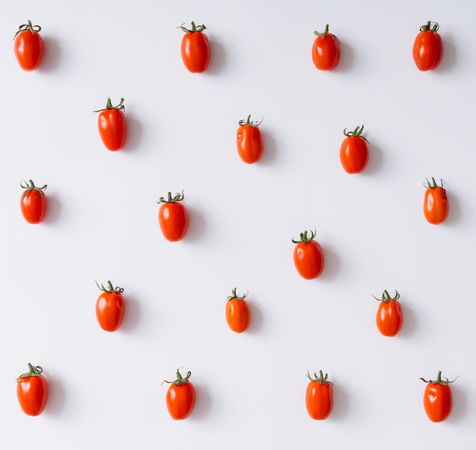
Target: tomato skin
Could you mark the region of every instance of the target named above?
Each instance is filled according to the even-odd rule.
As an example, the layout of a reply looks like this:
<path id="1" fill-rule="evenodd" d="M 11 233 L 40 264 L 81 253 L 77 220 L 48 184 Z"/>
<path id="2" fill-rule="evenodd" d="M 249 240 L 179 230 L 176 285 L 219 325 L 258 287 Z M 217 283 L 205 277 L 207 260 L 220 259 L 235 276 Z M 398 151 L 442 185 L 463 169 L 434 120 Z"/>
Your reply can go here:
<path id="1" fill-rule="evenodd" d="M 315 420 L 325 420 L 330 414 L 333 407 L 333 388 L 331 383 L 321 383 L 317 381 L 309 381 L 306 391 L 306 407 L 310 417 Z"/>
<path id="2" fill-rule="evenodd" d="M 335 69 L 339 63 L 340 59 L 340 41 L 336 36 L 328 32 L 328 25 L 324 34 L 318 34 L 313 44 L 312 51 L 312 59 L 317 69 L 326 71 Z"/>
<path id="3" fill-rule="evenodd" d="M 124 296 L 119 292 L 103 292 L 98 298 L 96 305 L 96 314 L 97 320 L 102 329 L 109 332 L 114 332 L 119 328 L 123 320 L 125 312 L 125 305 Z"/>
<path id="4" fill-rule="evenodd" d="M 184 64 L 189 71 L 193 73 L 202 73 L 207 69 L 210 59 L 210 45 L 207 36 L 202 32 L 188 32 L 182 37 L 181 50 L 181 55 Z"/>
<path id="5" fill-rule="evenodd" d="M 441 37 L 437 31 L 427 30 L 425 31 L 421 31 L 417 36 L 414 42 L 413 49 L 413 57 L 417 68 L 421 71 L 435 70 L 443 57 L 443 43 Z"/>
<path id="6" fill-rule="evenodd" d="M 424 201 L 424 214 L 427 221 L 432 224 L 439 224 L 445 221 L 448 215 L 449 211 L 449 204 L 447 196 L 446 191 L 443 187 L 428 187 L 425 192 Z"/>
<path id="7" fill-rule="evenodd" d="M 44 43 L 39 33 L 35 31 L 25 30 L 19 32 L 14 39 L 14 52 L 17 60 L 21 68 L 26 71 L 31 71 L 36 69 L 40 66 L 44 52 Z"/>
<path id="8" fill-rule="evenodd" d="M 21 196 L 20 205 L 22 214 L 26 221 L 31 224 L 37 224 L 42 222 L 45 216 L 47 204 L 46 196 L 44 192 L 45 186 L 42 188 L 31 187 L 27 184 L 21 186 L 26 189 Z M 29 183 L 32 183 L 31 179 Z"/>
<path id="9" fill-rule="evenodd" d="M 111 108 L 112 109 L 107 109 L 101 112 L 98 117 L 98 127 L 101 138 L 104 144 L 108 150 L 113 151 L 121 150 L 125 145 L 127 134 L 127 123 L 125 114 L 122 110 Z"/>
<path id="10" fill-rule="evenodd" d="M 425 411 L 429 419 L 433 422 L 440 422 L 445 420 L 451 412 L 452 408 L 452 394 L 451 387 L 447 384 L 436 384 L 429 382 L 425 389 L 423 401 Z"/>
<path id="11" fill-rule="evenodd" d="M 376 319 L 377 326 L 381 334 L 385 336 L 392 337 L 396 335 L 400 330 L 402 326 L 403 322 L 403 315 L 402 311 L 401 306 L 398 300 L 391 300 L 387 301 L 381 301 L 377 312 Z"/>
<path id="12" fill-rule="evenodd" d="M 310 280 L 318 277 L 322 273 L 324 266 L 324 254 L 322 248 L 314 239 L 305 243 L 304 242 L 296 244 L 294 251 L 294 264 L 299 274 L 304 278 Z"/>
<path id="13" fill-rule="evenodd" d="M 248 164 L 252 164 L 260 160 L 263 150 L 263 145 L 260 130 L 258 126 L 245 124 L 240 126 L 237 130 L 237 138 L 236 138 L 238 154 L 243 161 Z"/>
<path id="14" fill-rule="evenodd" d="M 250 311 L 247 302 L 243 299 L 237 299 L 228 300 L 226 304 L 226 319 L 230 329 L 237 333 L 241 333 L 245 331 L 249 326 L 250 322 Z"/>
<path id="15" fill-rule="evenodd" d="M 183 239 L 187 233 L 189 222 L 188 212 L 183 204 L 178 202 L 163 203 L 159 209 L 159 221 L 162 232 L 164 236 L 168 241 L 175 242 Z"/>
<path id="16" fill-rule="evenodd" d="M 350 174 L 360 173 L 364 170 L 367 164 L 369 156 L 368 147 L 366 142 L 362 137 L 356 136 L 349 136 L 344 139 L 341 145 L 340 152 L 340 157 L 341 163 L 346 172 Z"/>
<path id="17" fill-rule="evenodd" d="M 24 413 L 30 416 L 39 416 L 43 411 L 45 409 L 48 397 L 48 384 L 46 379 L 43 375 L 29 376 L 27 374 L 23 374 L 17 381 L 17 396 L 20 406 Z"/>
<path id="18" fill-rule="evenodd" d="M 188 382 L 179 385 L 171 384 L 167 390 L 166 399 L 167 408 L 171 417 L 175 420 L 182 420 L 187 418 L 192 413 L 196 400 L 196 392 L 192 383 L 188 381 Z"/>

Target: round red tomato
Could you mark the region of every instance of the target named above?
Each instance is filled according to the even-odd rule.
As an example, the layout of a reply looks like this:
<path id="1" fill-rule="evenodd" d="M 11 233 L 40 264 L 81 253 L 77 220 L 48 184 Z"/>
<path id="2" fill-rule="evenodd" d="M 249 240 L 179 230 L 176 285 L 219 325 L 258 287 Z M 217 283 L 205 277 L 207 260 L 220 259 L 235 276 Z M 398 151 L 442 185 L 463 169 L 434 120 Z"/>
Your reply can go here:
<path id="1" fill-rule="evenodd" d="M 122 149 L 125 145 L 127 134 L 127 124 L 126 117 L 124 113 L 125 108 L 124 103 L 124 98 L 122 98 L 119 104 L 115 106 L 112 105 L 110 97 L 109 99 L 108 97 L 105 109 L 97 110 L 94 112 L 99 112 L 98 121 L 98 127 L 101 138 L 106 148 L 112 151 L 116 151 Z"/>
<path id="2" fill-rule="evenodd" d="M 299 274 L 306 279 L 313 279 L 318 277 L 321 273 L 324 267 L 324 254 L 322 248 L 314 239 L 316 235 L 315 231 L 305 231 L 300 234 L 300 239 L 292 239 L 292 242 L 296 244 L 294 251 L 294 264 Z"/>
<path id="3" fill-rule="evenodd" d="M 206 28 L 205 24 L 196 26 L 194 22 L 191 22 L 191 29 L 187 29 L 183 23 L 179 28 L 181 29 L 186 33 L 183 37 L 181 45 L 181 54 L 184 64 L 189 71 L 193 73 L 200 73 L 205 71 L 208 66 L 210 58 L 210 47 L 208 39 L 204 31 Z"/>
<path id="4" fill-rule="evenodd" d="M 123 320 L 125 311 L 125 303 L 123 295 L 124 289 L 119 287 L 114 287 L 110 280 L 109 280 L 106 287 L 95 282 L 102 293 L 98 298 L 96 305 L 96 316 L 99 324 L 103 330 L 110 332 L 116 331 L 120 326 Z"/>
<path id="5" fill-rule="evenodd" d="M 420 28 L 420 32 L 416 38 L 413 47 L 413 56 L 415 63 L 419 70 L 426 71 L 436 69 L 442 59 L 443 51 L 443 45 L 441 37 L 438 33 L 439 23 L 429 21 Z"/>
<path id="6" fill-rule="evenodd" d="M 315 66 L 320 70 L 332 70 L 337 67 L 340 59 L 340 43 L 338 38 L 333 34 L 329 33 L 329 25 L 327 24 L 323 33 L 320 33 L 316 31 L 313 33 L 317 36 L 313 44 L 312 51 L 312 56 Z"/>
<path id="7" fill-rule="evenodd" d="M 37 224 L 42 222 L 45 216 L 47 202 L 45 192 L 47 185 L 40 187 L 35 186 L 34 182 L 31 179 L 27 182 L 21 182 L 20 186 L 24 189 L 24 191 L 21 196 L 21 200 L 20 204 L 22 213 L 26 221 L 32 224 Z"/>
<path id="8" fill-rule="evenodd" d="M 181 203 L 184 199 L 183 190 L 182 193 L 176 193 L 174 197 L 170 191 L 167 198 L 161 197 L 157 203 L 160 204 L 159 213 L 159 223 L 163 234 L 166 239 L 172 242 L 178 241 L 183 239 L 187 233 L 189 221 L 188 214 L 185 206 Z"/>
<path id="9" fill-rule="evenodd" d="M 40 366 L 34 366 L 30 363 L 28 363 L 29 372 L 24 373 L 17 378 L 17 395 L 20 406 L 24 413 L 31 416 L 37 416 L 42 413 L 46 405 L 48 397 L 48 382 L 42 374 L 43 370 Z"/>
<path id="10" fill-rule="evenodd" d="M 196 392 L 194 386 L 189 380 L 191 375 L 190 370 L 184 379 L 181 375 L 179 369 L 177 369 L 176 376 L 176 380 L 172 381 L 163 380 L 167 383 L 171 384 L 167 391 L 166 398 L 166 402 L 169 413 L 173 419 L 178 420 L 186 419 L 191 413 L 195 405 L 196 399 Z"/>
<path id="11" fill-rule="evenodd" d="M 442 378 L 442 372 L 439 371 L 436 380 L 426 380 L 422 377 L 421 380 L 428 384 L 425 389 L 423 401 L 425 411 L 429 419 L 433 422 L 440 422 L 445 420 L 451 412 L 452 408 L 452 393 L 450 384 L 456 380 L 451 381 L 447 378 Z"/>
<path id="12" fill-rule="evenodd" d="M 259 126 L 261 122 L 257 122 L 251 121 L 251 115 L 249 115 L 246 120 L 239 120 L 239 127 L 237 131 L 237 147 L 240 158 L 245 162 L 249 164 L 255 163 L 261 158 L 263 150 L 263 145 Z"/>
<path id="13" fill-rule="evenodd" d="M 439 224 L 445 221 L 449 212 L 449 204 L 446 192 L 443 186 L 443 180 L 440 180 L 441 185 L 438 185 L 434 177 L 429 181 L 427 178 L 425 185 L 426 189 L 424 199 L 424 214 L 427 221 L 432 224 Z"/>
<path id="14" fill-rule="evenodd" d="M 238 333 L 242 333 L 249 327 L 250 321 L 250 311 L 247 303 L 245 299 L 247 294 L 240 296 L 237 293 L 237 289 L 233 287 L 232 291 L 232 295 L 228 299 L 226 305 L 226 319 L 229 326 L 232 330 Z"/>
<path id="15" fill-rule="evenodd" d="M 357 127 L 351 132 L 344 128 L 344 134 L 346 137 L 341 144 L 340 153 L 340 157 L 341 163 L 346 172 L 352 174 L 361 172 L 367 165 L 369 155 L 366 138 L 361 135 L 365 126 L 363 125 Z"/>
<path id="16" fill-rule="evenodd" d="M 20 26 L 14 38 L 14 52 L 18 62 L 22 69 L 26 71 L 31 71 L 37 69 L 41 63 L 44 52 L 44 43 L 39 33 L 41 30 L 41 26 L 37 25 L 32 25 L 32 21 L 28 20 L 28 23 Z"/>
<path id="17" fill-rule="evenodd" d="M 333 383 L 328 380 L 328 374 L 324 375 L 322 370 L 319 371 L 319 377 L 315 372 L 312 378 L 308 371 L 307 376 L 310 381 L 308 384 L 306 391 L 306 407 L 310 417 L 316 420 L 325 420 L 330 414 L 333 407 Z"/>
<path id="18" fill-rule="evenodd" d="M 401 329 L 403 322 L 403 315 L 400 303 L 399 302 L 400 295 L 397 290 L 392 298 L 386 289 L 384 291 L 381 299 L 374 297 L 381 302 L 377 311 L 376 320 L 377 326 L 380 332 L 385 336 L 391 337 L 396 335 Z"/>

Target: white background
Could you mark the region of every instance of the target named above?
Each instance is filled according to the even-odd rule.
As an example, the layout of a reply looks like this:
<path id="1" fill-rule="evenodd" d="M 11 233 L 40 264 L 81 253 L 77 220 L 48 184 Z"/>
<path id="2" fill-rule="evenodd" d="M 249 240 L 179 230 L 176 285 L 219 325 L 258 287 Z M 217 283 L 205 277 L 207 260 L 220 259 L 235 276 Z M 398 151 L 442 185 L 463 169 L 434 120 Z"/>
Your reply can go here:
<path id="1" fill-rule="evenodd" d="M 122 449 L 139 448 L 196 449 L 387 448 L 420 445 L 428 449 L 469 448 L 476 441 L 476 364 L 474 358 L 476 299 L 473 291 L 476 212 L 474 126 L 476 33 L 473 1 L 265 1 L 127 1 L 76 2 L 31 0 L 5 3 L 0 16 L 1 191 L 0 268 L 2 288 L 0 322 L 0 448 L 17 449 Z M 46 411 L 37 418 L 26 417 L 17 405 L 15 380 L 29 361 L 43 366 L 52 390 Z M 122 330 L 109 335 L 100 329 L 93 313 L 98 292 L 93 280 L 110 280 L 125 288 L 128 310 Z M 450 378 L 460 376 L 454 387 L 454 412 L 447 422 L 433 425 L 423 413 L 421 377 L 435 377 L 439 368 Z M 162 237 L 157 220 L 158 196 L 183 189 L 191 217 L 190 235 L 181 243 L 169 243 Z M 115 104 L 124 95 L 130 132 L 126 151 L 111 153 L 100 142 L 94 110 L 103 107 L 109 95 Z M 180 60 L 181 23 L 193 20 L 206 25 L 213 50 L 207 74 L 189 74 Z M 316 226 L 327 260 L 323 275 L 313 282 L 300 279 L 293 266 L 291 237 Z M 164 378 L 172 378 L 178 366 L 191 370 L 199 396 L 191 419 L 174 423 L 166 411 Z M 19 69 L 12 50 L 12 34 L 29 18 L 41 25 L 47 51 L 42 69 L 28 74 Z M 305 371 L 323 368 L 335 383 L 335 409 L 329 421 L 315 422 L 308 417 L 304 406 Z M 429 19 L 439 21 L 446 52 L 440 68 L 431 74 L 417 71 L 410 51 L 419 27 Z M 341 168 L 338 155 L 343 129 L 364 123 L 370 146 L 370 163 L 364 174 L 349 176 Z M 370 296 L 385 289 L 401 291 L 406 324 L 395 339 L 383 338 L 375 328 L 376 301 Z M 266 155 L 260 163 L 249 167 L 238 158 L 235 146 L 236 125 L 249 113 L 262 121 Z M 451 203 L 450 217 L 443 226 L 428 225 L 422 216 L 423 180 L 432 176 L 445 178 Z M 342 41 L 342 61 L 336 72 L 318 72 L 312 64 L 313 30 L 322 31 L 327 22 Z M 48 185 L 49 212 L 45 224 L 27 225 L 19 210 L 21 178 Z M 233 286 L 249 293 L 254 322 L 248 334 L 236 335 L 227 328 L 224 316 L 225 300 Z"/>

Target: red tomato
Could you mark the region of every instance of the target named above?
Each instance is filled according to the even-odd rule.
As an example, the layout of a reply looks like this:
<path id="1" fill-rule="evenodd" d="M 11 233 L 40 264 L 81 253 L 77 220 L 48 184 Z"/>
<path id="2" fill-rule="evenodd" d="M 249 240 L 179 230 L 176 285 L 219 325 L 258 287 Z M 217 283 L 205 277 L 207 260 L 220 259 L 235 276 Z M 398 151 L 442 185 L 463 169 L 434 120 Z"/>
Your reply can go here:
<path id="1" fill-rule="evenodd" d="M 329 33 L 329 25 L 327 24 L 323 33 L 320 33 L 316 31 L 313 33 L 317 36 L 313 44 L 312 51 L 312 56 L 315 66 L 320 70 L 332 70 L 337 67 L 340 59 L 340 43 L 338 38 L 333 34 Z"/>
<path id="2" fill-rule="evenodd" d="M 121 98 L 120 102 L 117 106 L 113 106 L 109 97 L 105 109 L 97 110 L 94 112 L 99 112 L 98 121 L 98 127 L 101 138 L 104 144 L 109 150 L 114 151 L 122 149 L 125 145 L 127 134 L 127 124 L 126 117 L 124 113 L 125 108 L 124 103 L 124 98 Z"/>
<path id="3" fill-rule="evenodd" d="M 346 172 L 352 174 L 361 172 L 367 165 L 369 155 L 366 138 L 361 135 L 365 125 L 355 127 L 354 131 L 343 130 L 346 137 L 341 144 L 340 153 L 340 157 L 341 163 Z"/>
<path id="4" fill-rule="evenodd" d="M 232 295 L 228 299 L 226 306 L 226 319 L 229 326 L 232 330 L 238 333 L 241 333 L 247 329 L 249 325 L 250 321 L 250 311 L 247 303 L 245 300 L 247 294 L 240 296 L 237 293 L 237 289 L 233 287 L 232 291 Z"/>
<path id="5" fill-rule="evenodd" d="M 170 381 L 164 380 L 165 383 L 171 384 L 167 391 L 166 398 L 166 402 L 169 413 L 173 419 L 178 420 L 186 419 L 191 413 L 195 405 L 196 399 L 196 392 L 194 386 L 189 380 L 191 374 L 190 370 L 184 379 L 181 375 L 178 368 L 176 374 L 177 377 L 175 381 Z"/>
<path id="6" fill-rule="evenodd" d="M 48 397 L 48 382 L 42 374 L 43 370 L 40 366 L 34 366 L 30 363 L 28 363 L 29 373 L 24 373 L 17 378 L 17 395 L 20 406 L 24 413 L 31 416 L 37 416 L 42 413 L 46 405 Z"/>
<path id="7" fill-rule="evenodd" d="M 324 256 L 322 248 L 314 239 L 316 235 L 316 231 L 310 231 L 308 236 L 308 231 L 304 231 L 300 236 L 299 240 L 292 239 L 293 243 L 297 244 L 294 249 L 294 264 L 299 274 L 306 279 L 313 279 L 318 277 L 321 273 L 324 267 Z"/>
<path id="8" fill-rule="evenodd" d="M 47 185 L 40 187 L 35 186 L 34 182 L 30 179 L 29 182 L 21 182 L 20 186 L 24 189 L 21 198 L 20 204 L 22 213 L 26 221 L 32 224 L 37 224 L 43 221 L 46 211 L 46 205 L 47 205 L 45 192 Z"/>
<path id="9" fill-rule="evenodd" d="M 258 128 L 262 121 L 258 122 L 251 121 L 251 115 L 249 115 L 246 121 L 242 120 L 239 121 L 239 127 L 237 131 L 237 147 L 240 158 L 245 162 L 249 164 L 257 162 L 261 157 L 263 149 L 263 145 L 259 128 Z"/>
<path id="10" fill-rule="evenodd" d="M 306 407 L 310 417 L 316 420 L 325 420 L 330 414 L 333 407 L 333 383 L 328 380 L 328 374 L 324 375 L 322 370 L 319 370 L 319 376 L 314 372 L 314 379 L 308 372 L 307 375 L 310 381 L 308 384 L 306 391 Z"/>
<path id="11" fill-rule="evenodd" d="M 425 389 L 423 401 L 426 414 L 432 422 L 440 422 L 445 420 L 451 412 L 452 408 L 452 393 L 450 384 L 456 380 L 451 381 L 446 378 L 441 377 L 442 372 L 439 370 L 436 381 L 430 380 L 428 381 L 423 378 L 420 379 L 428 384 Z"/>
<path id="12" fill-rule="evenodd" d="M 420 32 L 415 39 L 413 47 L 413 56 L 415 63 L 419 70 L 426 71 L 436 69 L 440 62 L 443 54 L 443 44 L 440 35 L 438 34 L 439 24 L 435 22 L 428 21 L 427 23 L 420 28 Z"/>
<path id="13" fill-rule="evenodd" d="M 19 64 L 24 71 L 31 71 L 37 69 L 41 63 L 44 52 L 44 43 L 39 33 L 41 30 L 41 26 L 32 24 L 28 19 L 28 23 L 20 26 L 14 38 L 14 52 Z"/>
<path id="14" fill-rule="evenodd" d="M 427 178 L 425 186 L 426 188 L 424 199 L 424 213 L 426 220 L 432 224 L 439 224 L 446 220 L 449 212 L 449 204 L 446 192 L 443 186 L 443 180 L 440 181 L 441 185 L 437 184 L 434 177 L 430 182 Z"/>
<path id="15" fill-rule="evenodd" d="M 188 214 L 185 206 L 181 203 L 184 199 L 183 190 L 182 193 L 176 193 L 174 197 L 169 191 L 167 199 L 161 197 L 157 203 L 161 205 L 159 209 L 159 221 L 162 232 L 166 239 L 172 242 L 178 241 L 183 239 L 187 233 L 189 221 Z"/>
<path id="16" fill-rule="evenodd" d="M 120 326 L 123 320 L 125 311 L 125 303 L 123 295 L 124 289 L 119 287 L 114 287 L 110 280 L 108 280 L 106 288 L 104 285 L 96 283 L 98 287 L 102 292 L 97 301 L 96 306 L 96 316 L 99 324 L 103 330 L 110 332 L 116 331 Z"/>
<path id="17" fill-rule="evenodd" d="M 400 303 L 399 302 L 400 295 L 397 290 L 393 298 L 390 295 L 387 290 L 384 290 L 381 299 L 374 297 L 381 302 L 377 311 L 376 320 L 377 326 L 380 332 L 385 336 L 391 337 L 396 335 L 401 329 L 403 321 L 403 315 Z"/>
<path id="18" fill-rule="evenodd" d="M 186 33 L 183 37 L 181 45 L 181 54 L 184 64 L 189 71 L 195 73 L 200 73 L 205 71 L 208 66 L 210 58 L 210 45 L 207 36 L 203 32 L 206 28 L 205 24 L 196 26 L 194 22 L 191 22 L 192 28 L 188 29 L 182 24 L 179 28 L 183 30 Z"/>

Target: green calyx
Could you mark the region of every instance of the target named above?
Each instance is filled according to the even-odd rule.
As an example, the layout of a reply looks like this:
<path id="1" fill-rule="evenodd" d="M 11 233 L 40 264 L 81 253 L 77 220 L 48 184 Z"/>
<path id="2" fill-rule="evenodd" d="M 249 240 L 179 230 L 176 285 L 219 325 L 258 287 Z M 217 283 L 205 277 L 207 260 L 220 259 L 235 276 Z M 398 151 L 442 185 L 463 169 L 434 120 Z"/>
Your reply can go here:
<path id="1" fill-rule="evenodd" d="M 319 37 L 324 38 L 329 32 L 329 24 L 326 24 L 324 32 L 322 32 L 314 31 L 314 35 L 318 36 Z"/>
<path id="2" fill-rule="evenodd" d="M 428 22 L 420 27 L 420 31 L 424 32 L 428 31 L 437 32 L 439 29 L 439 24 L 436 22 L 428 21 Z"/>
<path id="3" fill-rule="evenodd" d="M 111 281 L 109 280 L 108 280 L 105 287 L 104 284 L 100 284 L 96 281 L 97 288 L 98 287 L 102 292 L 107 293 L 117 293 L 121 294 L 124 292 L 124 288 L 120 287 L 114 287 Z"/>
<path id="4" fill-rule="evenodd" d="M 39 191 L 43 191 L 46 190 L 47 186 L 48 185 L 45 185 L 41 187 L 35 186 L 34 182 L 31 179 L 27 182 L 23 180 L 22 180 L 20 184 L 21 188 L 26 190 L 27 191 L 35 190 Z"/>
<path id="5" fill-rule="evenodd" d="M 186 28 L 184 23 L 180 26 L 177 27 L 177 29 L 181 29 L 183 31 L 187 33 L 202 32 L 206 29 L 206 26 L 204 24 L 200 25 L 196 25 L 194 21 L 192 21 L 191 24 L 191 29 Z"/>
<path id="6" fill-rule="evenodd" d="M 177 193 L 173 196 L 171 192 L 168 192 L 167 197 L 168 198 L 162 197 L 160 197 L 159 201 L 157 201 L 158 204 L 165 203 L 170 203 L 179 202 L 184 200 L 184 192 L 182 189 L 181 193 Z"/>
<path id="7" fill-rule="evenodd" d="M 437 183 L 434 177 L 432 177 L 430 181 L 427 177 L 427 179 L 425 179 L 424 187 L 428 189 L 441 188 L 445 189 L 444 188 L 444 184 L 443 179 L 440 179 L 440 184 Z"/>
<path id="8" fill-rule="evenodd" d="M 344 135 L 347 137 L 359 137 L 367 142 L 368 142 L 366 138 L 363 135 L 362 137 L 362 133 L 364 129 L 364 125 L 362 124 L 361 126 L 357 126 L 353 131 L 346 128 L 343 131 Z"/>
<path id="9" fill-rule="evenodd" d="M 310 373 L 308 370 L 306 375 L 309 380 L 313 382 L 317 382 L 321 384 L 332 384 L 330 385 L 334 384 L 328 380 L 328 373 L 324 374 L 322 370 L 319 370 L 319 376 L 315 371 L 312 377 Z"/>
<path id="10" fill-rule="evenodd" d="M 29 23 L 20 25 L 18 31 L 15 33 L 14 38 L 20 33 L 24 31 L 28 31 L 37 33 L 41 31 L 41 26 L 37 25 L 32 25 L 32 24 L 31 20 L 28 20 L 28 22 Z"/>
<path id="11" fill-rule="evenodd" d="M 427 380 L 423 378 L 421 378 L 419 379 L 428 384 L 448 385 L 455 382 L 457 379 L 456 377 L 455 379 L 450 381 L 448 378 L 444 377 L 442 377 L 442 371 L 439 371 L 437 375 L 437 376 L 436 380 Z"/>
<path id="12" fill-rule="evenodd" d="M 305 230 L 304 232 L 300 233 L 300 237 L 301 238 L 297 239 L 292 238 L 292 242 L 296 244 L 301 243 L 307 243 L 311 241 L 315 238 L 316 234 L 316 230 L 312 231 L 314 230 L 307 231 L 309 230 Z"/>
<path id="13" fill-rule="evenodd" d="M 121 98 L 120 102 L 118 105 L 114 106 L 112 104 L 111 99 L 109 96 L 106 103 L 106 107 L 102 109 L 97 110 L 93 111 L 96 112 L 96 113 L 112 109 L 115 109 L 124 111 L 125 109 L 124 100 L 126 99 L 122 98 Z"/>
<path id="14" fill-rule="evenodd" d="M 29 372 L 21 374 L 17 379 L 17 383 L 24 379 L 26 379 L 32 377 L 37 377 L 41 375 L 44 369 L 40 366 L 34 366 L 30 363 L 28 363 L 28 368 Z"/>
<path id="15" fill-rule="evenodd" d="M 176 386 L 179 386 L 188 383 L 191 376 L 191 371 L 188 371 L 185 377 L 181 376 L 180 369 L 177 369 L 176 374 L 176 379 L 173 381 L 164 380 L 162 383 L 173 384 Z"/>
<path id="16" fill-rule="evenodd" d="M 393 297 L 392 297 L 387 290 L 384 290 L 381 298 L 379 298 L 375 296 L 373 296 L 376 300 L 384 302 L 387 302 L 393 300 L 398 300 L 400 297 L 400 295 L 398 291 L 396 289 Z"/>
<path id="17" fill-rule="evenodd" d="M 243 119 L 239 121 L 239 126 L 243 126 L 248 125 L 252 126 L 257 127 L 262 123 L 263 119 L 262 119 L 259 121 L 252 121 L 251 119 L 251 115 L 248 115 L 246 120 L 243 120 Z"/>
<path id="18" fill-rule="evenodd" d="M 227 300 L 231 301 L 232 300 L 243 300 L 247 297 L 248 293 L 249 292 L 247 292 L 242 295 L 237 294 L 237 288 L 233 288 L 232 291 L 232 295 L 227 297 Z"/>

